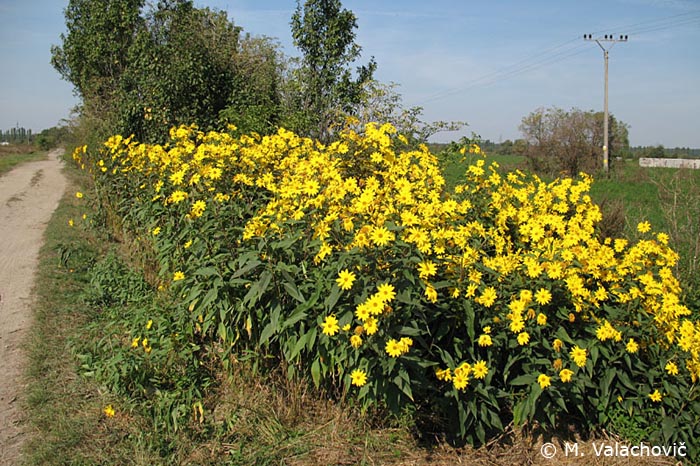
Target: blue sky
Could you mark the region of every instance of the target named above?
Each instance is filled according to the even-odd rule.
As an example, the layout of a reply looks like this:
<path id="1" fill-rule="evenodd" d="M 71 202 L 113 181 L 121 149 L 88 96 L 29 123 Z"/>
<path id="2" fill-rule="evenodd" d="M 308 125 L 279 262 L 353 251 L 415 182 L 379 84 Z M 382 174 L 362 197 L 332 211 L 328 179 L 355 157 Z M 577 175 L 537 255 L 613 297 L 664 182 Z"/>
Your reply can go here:
<path id="1" fill-rule="evenodd" d="M 579 108 L 585 110 L 603 110 L 603 51 L 593 42 L 584 42 L 583 34 L 629 34 L 629 42 L 615 44 L 610 52 L 609 109 L 617 118 L 629 124 L 631 145 L 700 146 L 700 0 L 564 0 L 552 1 L 494 0 L 487 1 L 413 0 L 388 1 L 344 0 L 343 6 L 353 11 L 358 19 L 357 42 L 363 47 L 363 64 L 373 55 L 378 64 L 376 77 L 383 82 L 396 82 L 407 106 L 422 105 L 426 120 L 462 120 L 470 125 L 461 133 L 442 133 L 437 140 L 457 139 L 473 132 L 495 141 L 518 138 L 521 118 L 539 107 Z M 59 43 L 59 36 L 65 29 L 63 14 L 67 1 L 47 0 L 0 0 L 0 128 L 6 129 L 16 124 L 38 130 L 57 124 L 77 103 L 70 84 L 61 80 L 50 64 L 50 45 Z M 278 38 L 286 54 L 295 55 L 288 23 L 297 2 L 290 0 L 196 0 L 196 4 L 226 11 L 245 32 Z"/>

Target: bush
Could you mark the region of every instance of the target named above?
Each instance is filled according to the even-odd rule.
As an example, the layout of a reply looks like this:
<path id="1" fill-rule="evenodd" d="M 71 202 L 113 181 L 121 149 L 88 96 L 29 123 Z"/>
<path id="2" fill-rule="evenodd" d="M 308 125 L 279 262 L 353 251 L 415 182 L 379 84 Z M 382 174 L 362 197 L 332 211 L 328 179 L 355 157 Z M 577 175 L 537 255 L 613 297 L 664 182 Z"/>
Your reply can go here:
<path id="1" fill-rule="evenodd" d="M 264 365 L 284 364 L 290 376 L 302 376 L 367 406 L 379 404 L 398 411 L 407 406 L 438 413 L 457 439 L 479 444 L 509 423 L 536 422 L 546 427 L 572 422 L 588 429 L 612 423 L 611 413 L 652 413 L 665 419 L 655 433 L 662 440 L 693 442 L 699 431 L 695 385 L 700 374 L 700 327 L 679 299 L 681 288 L 672 271 L 678 260 L 664 233 L 654 233 L 647 222 L 638 225 L 643 238 L 634 244 L 625 239 L 599 238 L 595 231 L 602 214 L 587 194 L 593 179 L 586 175 L 549 182 L 520 172 L 501 174 L 496 165 L 479 156 L 466 172 L 464 182 L 447 191 L 435 157 L 423 146 L 414 151 L 390 125 L 368 124 L 363 135 L 347 130 L 327 146 L 283 130 L 266 137 L 199 132 L 195 127 L 173 128 L 167 146 L 141 144 L 117 135 L 100 151 L 77 150 L 74 158 L 94 173 L 99 205 L 117 219 L 157 260 L 158 285 L 176 299 L 172 331 L 187 336 L 198 349 L 196 358 L 220 357 L 225 367 L 246 356 Z"/>

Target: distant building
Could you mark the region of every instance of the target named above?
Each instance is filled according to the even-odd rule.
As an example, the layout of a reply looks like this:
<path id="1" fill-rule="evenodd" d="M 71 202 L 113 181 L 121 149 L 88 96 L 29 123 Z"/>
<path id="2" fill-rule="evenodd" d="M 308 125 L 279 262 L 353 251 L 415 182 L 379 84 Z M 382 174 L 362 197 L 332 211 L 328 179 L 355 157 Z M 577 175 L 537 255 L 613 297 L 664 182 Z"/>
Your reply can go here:
<path id="1" fill-rule="evenodd" d="M 683 168 L 700 169 L 700 160 L 696 159 L 681 159 L 659 158 L 639 158 L 639 166 L 644 167 Z"/>

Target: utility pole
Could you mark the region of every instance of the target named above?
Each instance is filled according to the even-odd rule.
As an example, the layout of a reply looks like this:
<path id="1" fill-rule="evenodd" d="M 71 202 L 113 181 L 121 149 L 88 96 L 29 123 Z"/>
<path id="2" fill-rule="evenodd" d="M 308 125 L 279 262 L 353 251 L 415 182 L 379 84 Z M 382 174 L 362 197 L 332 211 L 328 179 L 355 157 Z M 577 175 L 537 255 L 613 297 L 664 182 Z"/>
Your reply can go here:
<path id="1" fill-rule="evenodd" d="M 607 174 L 609 170 L 608 123 L 609 118 L 608 107 L 608 68 L 609 50 L 618 42 L 625 42 L 629 39 L 627 35 L 619 35 L 618 39 L 611 34 L 607 34 L 601 37 L 593 38 L 592 34 L 584 34 L 584 40 L 596 42 L 604 52 L 604 73 L 605 77 L 604 92 L 604 132 L 603 155 L 603 162 L 604 170 Z M 612 44 L 606 49 L 600 42 L 608 42 Z"/>

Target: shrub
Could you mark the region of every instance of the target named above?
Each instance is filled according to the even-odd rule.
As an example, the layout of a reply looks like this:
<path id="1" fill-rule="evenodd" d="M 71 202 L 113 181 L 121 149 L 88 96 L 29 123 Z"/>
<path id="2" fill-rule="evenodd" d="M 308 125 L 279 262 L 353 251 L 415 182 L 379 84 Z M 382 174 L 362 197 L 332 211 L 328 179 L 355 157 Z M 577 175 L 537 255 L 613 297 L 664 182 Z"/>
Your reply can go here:
<path id="1" fill-rule="evenodd" d="M 656 413 L 665 419 L 656 432 L 662 440 L 691 442 L 698 432 L 698 402 L 694 391 L 700 371 L 700 327 L 679 299 L 681 288 L 672 271 L 678 260 L 666 234 L 652 232 L 648 222 L 638 225 L 642 238 L 636 244 L 595 234 L 602 215 L 587 193 L 593 180 L 586 175 L 547 182 L 519 171 L 505 174 L 481 156 L 469 167 L 462 183 L 447 191 L 435 157 L 424 146 L 414 149 L 389 125 L 368 124 L 363 135 L 347 129 L 327 146 L 282 130 L 271 136 L 201 133 L 194 127 L 173 128 L 168 145 L 145 145 L 116 135 L 99 151 L 78 150 L 74 157 L 94 173 L 100 207 L 113 213 L 141 244 L 153 251 L 160 271 L 158 285 L 178 299 L 181 332 L 202 349 L 198 357 L 220 356 L 225 366 L 247 355 L 262 364 L 283 364 L 290 375 L 304 376 L 368 406 L 379 403 L 397 411 L 409 405 L 439 413 L 457 438 L 478 444 L 508 423 L 537 422 L 548 428 L 570 421 L 589 429 L 611 423 L 610 413 Z"/>

